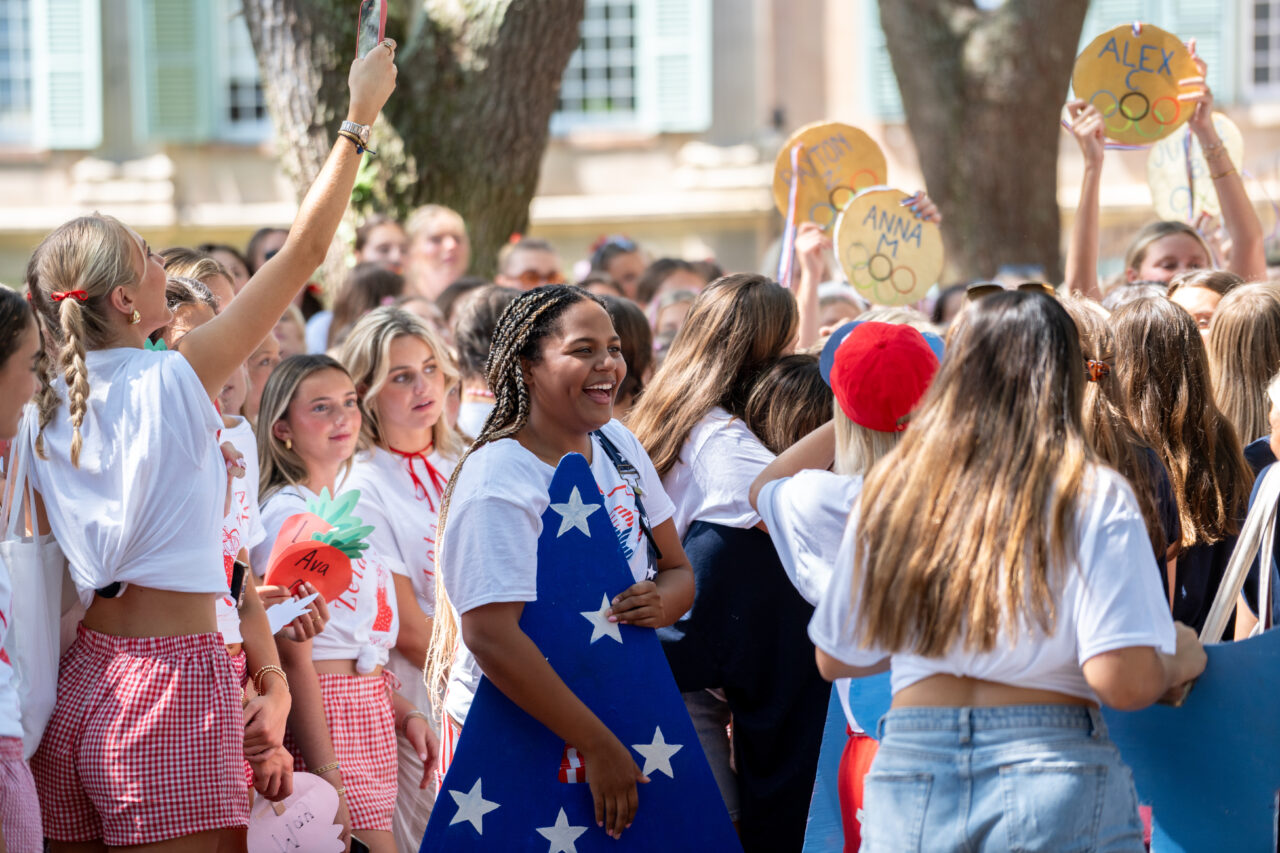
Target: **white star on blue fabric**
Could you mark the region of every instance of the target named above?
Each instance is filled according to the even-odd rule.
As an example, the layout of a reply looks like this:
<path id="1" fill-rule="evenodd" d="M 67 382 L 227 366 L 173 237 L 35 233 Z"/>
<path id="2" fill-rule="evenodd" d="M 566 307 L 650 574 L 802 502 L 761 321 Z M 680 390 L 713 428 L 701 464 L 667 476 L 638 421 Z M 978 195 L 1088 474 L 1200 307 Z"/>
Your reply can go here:
<path id="1" fill-rule="evenodd" d="M 449 825 L 465 821 L 470 822 L 479 835 L 483 835 L 483 816 L 499 807 L 498 803 L 484 799 L 482 795 L 482 779 L 478 778 L 470 791 L 464 794 L 456 790 L 449 790 L 449 794 L 453 797 L 458 808 Z"/>
<path id="2" fill-rule="evenodd" d="M 556 504 L 551 504 L 551 508 L 562 516 L 560 525 L 557 534 L 557 539 L 572 528 L 576 528 L 589 538 L 591 534 L 587 522 L 588 517 L 602 506 L 598 505 L 583 503 L 578 489 L 575 485 L 572 491 L 568 503 Z"/>
<path id="3" fill-rule="evenodd" d="M 592 644 L 607 635 L 619 643 L 623 642 L 618 623 L 609 621 L 607 613 L 611 606 L 607 595 L 602 595 L 602 603 L 599 611 L 583 611 L 579 613 L 592 624 L 592 634 L 588 644 Z"/>
<path id="4" fill-rule="evenodd" d="M 548 853 L 577 853 L 575 840 L 587 831 L 587 826 L 574 826 L 570 824 L 563 808 L 561 808 L 554 826 L 535 829 L 537 832 L 550 841 L 550 847 Z"/>
<path id="5" fill-rule="evenodd" d="M 661 772 L 674 779 L 670 758 L 684 746 L 679 744 L 667 744 L 660 728 L 656 726 L 654 740 L 648 744 L 636 744 L 631 747 L 644 758 L 644 765 L 641 772 L 647 776 L 652 772 Z"/>

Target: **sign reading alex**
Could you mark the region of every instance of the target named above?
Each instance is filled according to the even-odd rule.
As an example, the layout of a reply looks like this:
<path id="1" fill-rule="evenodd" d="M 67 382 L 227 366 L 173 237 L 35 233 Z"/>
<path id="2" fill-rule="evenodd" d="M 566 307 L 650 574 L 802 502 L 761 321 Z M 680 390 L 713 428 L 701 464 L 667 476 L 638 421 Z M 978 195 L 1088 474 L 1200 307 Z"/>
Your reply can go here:
<path id="1" fill-rule="evenodd" d="M 841 212 L 835 229 L 834 244 L 837 256 L 850 283 L 865 297 L 875 304 L 890 306 L 905 305 L 920 301 L 942 272 L 944 254 L 941 233 L 937 225 L 917 218 L 902 202 L 912 198 L 901 191 L 890 189 L 875 189 L 856 196 Z"/>
<path id="2" fill-rule="evenodd" d="M 1202 84 L 1187 81 L 1199 78 L 1200 73 L 1187 48 L 1176 36 L 1154 26 L 1143 24 L 1127 24 L 1107 31 L 1092 41 L 1077 58 L 1072 77 L 1072 87 L 1077 97 L 1093 104 L 1106 119 L 1105 128 L 1108 137 L 1122 143 L 1136 145 L 1150 144 L 1170 134 L 1190 117 L 1196 104 L 1178 101 L 1179 93 L 1200 91 Z"/>

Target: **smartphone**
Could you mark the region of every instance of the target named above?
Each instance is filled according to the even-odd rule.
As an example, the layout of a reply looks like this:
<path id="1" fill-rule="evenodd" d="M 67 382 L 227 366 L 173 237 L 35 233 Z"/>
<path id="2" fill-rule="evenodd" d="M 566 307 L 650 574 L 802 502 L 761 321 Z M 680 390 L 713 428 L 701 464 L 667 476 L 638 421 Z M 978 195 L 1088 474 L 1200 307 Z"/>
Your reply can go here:
<path id="1" fill-rule="evenodd" d="M 357 56 L 363 58 L 384 39 L 387 12 L 386 5 L 387 0 L 361 0 L 358 23 Z"/>
<path id="2" fill-rule="evenodd" d="M 239 559 L 234 560 L 232 576 L 229 586 L 230 596 L 235 602 L 238 610 L 243 604 L 245 587 L 244 582 L 245 575 L 248 570 L 248 565 Z"/>
<path id="3" fill-rule="evenodd" d="M 369 853 L 369 847 L 364 842 L 353 836 L 351 838 L 350 853 Z"/>

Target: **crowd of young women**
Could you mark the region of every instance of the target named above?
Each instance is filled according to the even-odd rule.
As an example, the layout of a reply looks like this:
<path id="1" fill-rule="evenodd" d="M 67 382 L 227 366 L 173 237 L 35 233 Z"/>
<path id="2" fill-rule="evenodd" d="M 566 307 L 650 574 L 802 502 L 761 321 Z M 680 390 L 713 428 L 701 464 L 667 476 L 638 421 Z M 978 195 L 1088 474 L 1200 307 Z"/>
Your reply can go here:
<path id="1" fill-rule="evenodd" d="M 801 849 L 831 688 L 827 682 L 890 670 L 894 704 L 883 720 L 853 720 L 839 778 L 847 849 L 1144 849 L 1133 779 L 1108 736 L 1098 707 L 1141 708 L 1198 676 L 1207 660 L 1195 633 L 1207 618 L 1280 428 L 1280 291 L 1266 281 L 1260 229 L 1238 177 L 1218 176 L 1231 253 L 1219 259 L 1193 228 L 1158 222 L 1135 237 L 1123 280 L 1105 291 L 1097 279 L 1097 191 L 1104 151 L 1097 112 L 1080 103 L 1068 109 L 1088 166 L 1063 288 L 944 290 L 933 320 L 912 309 L 871 308 L 831 277 L 830 240 L 812 223 L 798 229 L 794 286 L 675 259 L 651 260 L 627 237 L 603 238 L 571 286 L 551 245 L 525 236 L 503 250 L 497 283 L 464 277 L 471 260 L 465 222 L 447 207 L 426 206 L 406 222 L 374 217 L 357 230 L 352 271 L 325 312 L 306 289 L 341 220 L 363 149 L 341 136 L 291 228 L 260 231 L 245 254 L 217 244 L 155 253 L 137 233 L 105 214 L 79 218 L 53 231 L 31 255 L 24 297 L 0 288 L 0 439 L 10 440 L 4 513 L 37 542 L 57 541 L 78 595 L 63 610 L 76 632 L 56 671 L 24 673 L 0 650 L 0 850 L 243 850 L 253 798 L 285 799 L 298 772 L 314 773 L 336 789 L 343 843 L 380 851 L 417 850 L 482 676 L 579 753 L 600 831 L 621 838 L 646 803 L 637 757 L 564 682 L 519 624 L 524 604 L 537 598 L 537 542 L 556 464 L 569 452 L 584 455 L 600 488 L 632 581 L 608 603 L 608 620 L 656 630 L 722 798 L 747 850 Z M 330 594 L 265 582 L 275 553 L 300 514 L 350 522 L 351 584 Z M 394 42 L 352 64 L 350 122 L 370 125 L 395 85 Z M 1274 621 L 1256 569 L 1235 605 L 1235 638 Z M 52 717 L 34 724 L 17 684 L 57 679 Z M 1191 124 L 1216 169 L 1229 168 L 1204 102 Z M 0 571 L 0 643 L 10 626 L 8 573 Z M 1096 768 L 1097 785 L 1072 783 L 1078 765 Z M 911 200 L 917 216 L 938 219 L 923 193 Z M 294 617 L 273 633 L 272 607 Z"/>

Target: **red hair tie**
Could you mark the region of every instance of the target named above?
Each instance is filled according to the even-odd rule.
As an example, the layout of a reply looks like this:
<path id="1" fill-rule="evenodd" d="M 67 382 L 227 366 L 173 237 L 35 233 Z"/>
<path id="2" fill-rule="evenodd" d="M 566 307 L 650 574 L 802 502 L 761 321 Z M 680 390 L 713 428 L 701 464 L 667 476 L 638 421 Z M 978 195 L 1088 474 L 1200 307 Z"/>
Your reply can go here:
<path id="1" fill-rule="evenodd" d="M 1111 368 L 1107 363 L 1099 360 L 1087 359 L 1087 367 L 1091 381 L 1096 382 L 1110 374 Z"/>
<path id="2" fill-rule="evenodd" d="M 54 302 L 60 302 L 69 298 L 73 299 L 82 303 L 87 302 L 89 297 L 86 291 L 82 290 L 71 290 L 73 291 L 55 292 L 50 293 L 50 299 Z"/>

